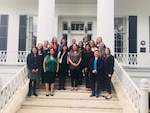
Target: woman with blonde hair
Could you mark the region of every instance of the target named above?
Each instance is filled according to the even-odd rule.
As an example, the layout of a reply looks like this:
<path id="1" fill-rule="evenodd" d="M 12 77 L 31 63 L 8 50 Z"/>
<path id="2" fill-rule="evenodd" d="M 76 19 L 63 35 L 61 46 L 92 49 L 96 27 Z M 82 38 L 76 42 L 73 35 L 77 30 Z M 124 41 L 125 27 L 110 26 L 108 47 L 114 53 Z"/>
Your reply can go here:
<path id="1" fill-rule="evenodd" d="M 106 89 L 107 93 L 106 94 L 104 97 L 107 99 L 108 99 L 112 98 L 111 93 L 111 78 L 113 74 L 114 70 L 114 58 L 111 54 L 111 50 L 108 48 L 106 48 L 105 51 L 104 66 L 104 72 L 106 79 L 105 83 L 106 81 Z"/>
<path id="2" fill-rule="evenodd" d="M 90 43 L 91 49 L 94 53 L 95 50 L 98 50 L 98 48 L 97 48 L 94 40 L 91 40 Z"/>

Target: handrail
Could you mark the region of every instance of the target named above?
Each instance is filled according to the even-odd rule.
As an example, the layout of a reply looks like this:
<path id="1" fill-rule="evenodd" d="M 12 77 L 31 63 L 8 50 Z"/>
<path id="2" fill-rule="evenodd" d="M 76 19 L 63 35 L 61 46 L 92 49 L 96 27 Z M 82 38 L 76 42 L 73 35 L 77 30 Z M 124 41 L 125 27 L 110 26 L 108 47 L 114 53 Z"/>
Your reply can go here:
<path id="1" fill-rule="evenodd" d="M 141 97 L 140 89 L 137 87 L 133 81 L 125 71 L 116 59 L 115 60 L 115 67 L 114 65 L 115 74 L 121 85 L 124 90 L 126 95 L 130 101 L 133 106 L 134 109 L 136 113 L 140 113 L 140 95 Z"/>
<path id="2" fill-rule="evenodd" d="M 4 109 L 15 95 L 16 93 L 17 95 L 17 93 L 27 81 L 28 80 L 27 75 L 27 67 L 28 66 L 24 65 L 15 76 L 11 79 L 10 79 L 8 83 L 3 86 L 2 87 L 0 90 L 0 111 L 1 113 Z"/>

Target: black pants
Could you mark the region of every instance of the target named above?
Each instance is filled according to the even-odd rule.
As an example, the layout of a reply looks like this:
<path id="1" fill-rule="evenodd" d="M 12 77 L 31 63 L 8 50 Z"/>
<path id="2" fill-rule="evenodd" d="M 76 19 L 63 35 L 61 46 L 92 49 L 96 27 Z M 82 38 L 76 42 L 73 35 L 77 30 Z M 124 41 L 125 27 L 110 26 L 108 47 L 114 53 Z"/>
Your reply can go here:
<path id="1" fill-rule="evenodd" d="M 29 93 L 32 94 L 32 90 L 34 95 L 36 92 L 36 87 L 37 83 L 36 79 L 30 79 L 29 84 Z"/>
<path id="2" fill-rule="evenodd" d="M 63 71 L 59 72 L 59 76 L 58 74 L 59 80 L 59 88 L 64 88 L 65 87 L 66 79 L 67 74 Z"/>
<path id="3" fill-rule="evenodd" d="M 71 76 L 71 86 L 73 87 L 77 87 L 79 79 L 79 70 L 75 69 L 74 70 L 70 70 Z"/>
<path id="4" fill-rule="evenodd" d="M 112 93 L 111 88 L 111 77 L 108 76 L 108 74 L 105 74 L 106 82 L 106 90 L 110 95 Z"/>
<path id="5" fill-rule="evenodd" d="M 102 90 L 106 90 L 106 78 L 104 73 L 103 71 L 102 75 L 101 88 Z"/>
<path id="6" fill-rule="evenodd" d="M 85 82 L 86 88 L 91 88 L 90 77 L 90 72 L 88 71 L 89 72 L 85 72 Z"/>
<path id="7" fill-rule="evenodd" d="M 79 82 L 78 80 L 79 85 L 82 85 L 83 80 L 83 76 L 82 69 L 79 69 Z"/>
<path id="8" fill-rule="evenodd" d="M 101 79 L 99 74 L 94 74 L 92 73 L 90 77 L 91 78 L 91 82 L 92 94 L 93 95 L 97 94 L 98 96 L 100 93 L 100 89 L 101 85 L 100 82 L 101 84 Z"/>

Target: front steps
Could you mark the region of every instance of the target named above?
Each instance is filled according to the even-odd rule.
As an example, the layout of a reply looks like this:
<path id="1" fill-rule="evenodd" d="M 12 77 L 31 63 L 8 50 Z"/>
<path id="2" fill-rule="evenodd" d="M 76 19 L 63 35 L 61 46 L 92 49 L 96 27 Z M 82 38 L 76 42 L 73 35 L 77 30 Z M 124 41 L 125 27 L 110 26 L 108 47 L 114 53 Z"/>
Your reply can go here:
<path id="1" fill-rule="evenodd" d="M 101 96 L 105 94 L 106 93 L 102 91 L 99 98 L 94 97 L 90 97 L 88 96 L 92 93 L 90 91 L 86 91 L 84 85 L 79 86 L 79 90 L 77 91 L 71 91 L 69 86 L 66 87 L 66 90 L 57 90 L 57 84 L 54 94 L 54 96 L 45 96 L 45 90 L 43 85 L 37 90 L 38 96 L 38 97 L 33 96 L 29 97 L 27 97 L 26 101 L 23 103 L 21 109 L 16 113 L 123 113 L 123 109 L 120 105 L 117 97 L 114 91 L 113 92 L 112 97 L 113 95 L 113 98 L 109 100 L 107 100 L 103 97 Z"/>

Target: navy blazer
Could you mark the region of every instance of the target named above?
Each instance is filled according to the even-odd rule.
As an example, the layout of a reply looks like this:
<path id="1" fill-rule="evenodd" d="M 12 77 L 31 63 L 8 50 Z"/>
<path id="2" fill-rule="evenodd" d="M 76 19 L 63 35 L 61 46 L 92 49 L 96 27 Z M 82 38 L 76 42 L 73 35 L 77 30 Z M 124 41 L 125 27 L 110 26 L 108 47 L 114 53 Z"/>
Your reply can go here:
<path id="1" fill-rule="evenodd" d="M 103 66 L 104 62 L 103 64 L 103 59 L 99 57 L 97 63 L 97 71 L 98 75 L 102 74 L 103 72 Z M 89 63 L 90 72 L 92 73 L 92 70 L 94 70 L 94 64 L 95 56 L 93 59 L 92 57 Z"/>
<path id="2" fill-rule="evenodd" d="M 27 59 L 27 67 L 29 70 L 36 69 L 40 69 L 41 65 L 41 59 L 39 55 L 38 54 L 35 58 L 33 54 L 28 54 Z"/>
<path id="3" fill-rule="evenodd" d="M 104 63 L 104 70 L 105 74 L 111 74 L 112 75 L 114 71 L 114 58 L 111 54 L 110 56 L 106 58 L 105 56 Z"/>

